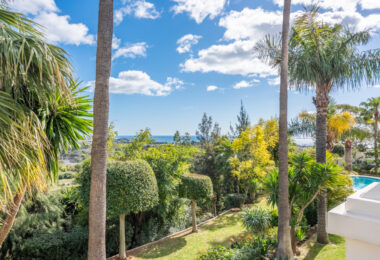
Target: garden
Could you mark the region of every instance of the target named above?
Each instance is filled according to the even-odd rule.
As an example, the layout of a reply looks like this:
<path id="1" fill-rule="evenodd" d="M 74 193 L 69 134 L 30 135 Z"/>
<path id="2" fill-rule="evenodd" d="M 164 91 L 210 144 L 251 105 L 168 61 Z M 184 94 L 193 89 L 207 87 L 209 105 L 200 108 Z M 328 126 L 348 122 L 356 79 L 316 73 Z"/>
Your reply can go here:
<path id="1" fill-rule="evenodd" d="M 372 35 L 367 31 L 353 32 L 339 25 L 327 25 L 318 18 L 318 7 L 314 7 L 297 16 L 289 30 L 289 84 L 301 90 L 315 91 L 314 103 L 317 111 L 303 111 L 293 118 L 284 121 L 282 116 L 252 122 L 243 103 L 229 130 L 223 131 L 211 116 L 204 112 L 195 134 L 195 139 L 188 133 L 175 132 L 170 143 L 157 143 L 149 128 L 140 130 L 133 138 L 122 140 L 112 123 L 102 120 L 103 111 L 97 102 L 100 92 L 95 92 L 95 102 L 77 80 L 68 56 L 64 49 L 46 42 L 36 23 L 0 4 L 0 67 L 0 186 L 0 259 L 169 259 L 228 260 L 279 259 L 283 256 L 301 259 L 345 259 L 345 240 L 341 237 L 327 234 L 325 216 L 327 211 L 342 203 L 354 192 L 352 175 L 379 176 L 379 123 L 380 97 L 369 98 L 357 106 L 337 103 L 329 94 L 345 85 L 354 88 L 365 82 L 374 83 L 380 80 L 380 50 L 359 51 L 358 47 L 367 43 Z M 281 39 L 280 35 L 268 35 L 254 47 L 258 57 L 277 69 L 283 65 Z M 298 136 L 312 140 L 312 146 L 301 146 L 294 141 Z M 104 256 L 93 257 L 97 251 L 93 247 L 104 248 Z"/>

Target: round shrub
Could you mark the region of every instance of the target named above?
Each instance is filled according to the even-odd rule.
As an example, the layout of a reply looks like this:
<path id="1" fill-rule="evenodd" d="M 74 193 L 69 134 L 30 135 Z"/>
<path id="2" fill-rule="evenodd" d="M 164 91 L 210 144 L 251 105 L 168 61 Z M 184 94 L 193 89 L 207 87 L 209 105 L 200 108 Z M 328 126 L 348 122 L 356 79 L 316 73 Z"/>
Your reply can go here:
<path id="1" fill-rule="evenodd" d="M 187 175 L 183 175 L 181 178 L 181 183 L 179 187 L 179 191 L 180 197 L 182 197 L 187 198 L 192 200 L 196 200 L 204 198 L 209 198 L 213 196 L 213 188 L 211 179 L 207 176 L 206 175 L 194 174 L 189 174 Z"/>
<path id="2" fill-rule="evenodd" d="M 135 161 L 117 162 L 109 162 L 107 168 L 107 211 L 109 216 L 116 216 L 141 212 L 150 209 L 158 203 L 158 193 L 157 182 L 153 170 L 146 161 L 140 160 Z"/>
<path id="3" fill-rule="evenodd" d="M 337 144 L 333 147 L 332 152 L 334 154 L 336 154 L 342 157 L 343 155 L 344 157 L 345 149 L 344 145 L 340 144 Z"/>
<path id="4" fill-rule="evenodd" d="M 150 209 L 158 203 L 158 190 L 155 176 L 151 168 L 147 162 L 142 160 L 136 160 L 138 161 L 116 162 L 108 162 L 107 169 L 107 217 L 114 217 L 130 213 L 136 213 Z M 89 159 L 83 163 L 81 172 L 78 176 L 76 182 L 80 184 L 79 193 L 84 205 L 88 208 L 89 202 L 91 170 L 91 164 Z"/>

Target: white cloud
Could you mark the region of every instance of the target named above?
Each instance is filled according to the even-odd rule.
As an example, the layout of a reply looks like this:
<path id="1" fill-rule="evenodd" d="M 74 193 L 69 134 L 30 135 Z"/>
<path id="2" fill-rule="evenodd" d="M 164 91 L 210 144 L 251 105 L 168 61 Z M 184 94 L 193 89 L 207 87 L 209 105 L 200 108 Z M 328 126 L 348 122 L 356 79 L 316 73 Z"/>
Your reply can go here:
<path id="1" fill-rule="evenodd" d="M 9 7 L 19 12 L 26 14 L 32 14 L 34 15 L 42 11 L 49 12 L 57 12 L 59 11 L 56 5 L 54 0 L 11 0 L 13 1 L 9 1 Z"/>
<path id="2" fill-rule="evenodd" d="M 135 58 L 138 56 L 146 57 L 146 50 L 148 46 L 145 42 L 141 42 L 137 43 L 131 44 L 126 44 L 125 47 L 118 48 L 113 55 L 113 59 L 116 59 L 120 57 L 129 58 Z"/>
<path id="3" fill-rule="evenodd" d="M 114 15 L 114 20 L 116 24 L 120 24 L 123 20 L 125 15 L 132 15 L 136 17 L 136 18 L 155 19 L 159 17 L 160 17 L 160 12 L 157 11 L 154 4 L 149 2 L 147 2 L 144 0 L 126 0 L 122 2 L 126 5 L 125 6 L 117 10 L 115 10 Z"/>
<path id="4" fill-rule="evenodd" d="M 61 43 L 78 45 L 83 44 L 95 44 L 95 36 L 89 33 L 88 27 L 82 23 L 70 23 L 70 15 L 59 15 L 60 10 L 58 8 L 54 0 L 14 0 L 9 2 L 9 7 L 12 9 L 30 16 L 35 21 L 44 27 L 44 32 L 48 41 L 55 44 Z"/>
<path id="5" fill-rule="evenodd" d="M 72 44 L 76 45 L 85 44 L 95 44 L 95 36 L 88 33 L 88 27 L 82 23 L 73 23 L 75 24 L 69 22 L 70 16 L 66 15 L 62 16 L 52 12 L 48 13 L 46 12 L 42 12 L 37 15 L 34 20 L 45 27 L 44 31 L 49 42 L 57 44 L 57 43 Z"/>
<path id="6" fill-rule="evenodd" d="M 166 84 L 167 85 L 176 89 L 182 89 L 184 84 L 185 83 L 181 80 L 177 78 L 173 77 L 167 77 Z"/>
<path id="7" fill-rule="evenodd" d="M 142 71 L 132 70 L 123 71 L 118 74 L 118 77 L 110 77 L 109 81 L 110 87 L 110 93 L 119 94 L 125 94 L 127 95 L 138 94 L 150 96 L 165 96 L 170 94 L 173 89 L 179 89 L 184 83 L 180 80 L 176 78 L 168 77 L 164 85 L 156 81 L 152 80 L 148 74 Z M 91 81 L 89 84 L 92 90 L 94 89 L 95 81 Z"/>
<path id="8" fill-rule="evenodd" d="M 206 88 L 206 89 L 208 92 L 217 90 L 218 88 L 218 87 L 214 85 L 211 85 Z"/>
<path id="9" fill-rule="evenodd" d="M 280 85 L 280 77 L 276 77 L 274 78 L 270 78 L 267 80 L 269 85 Z"/>
<path id="10" fill-rule="evenodd" d="M 191 51 L 191 48 L 192 46 L 197 44 L 200 38 L 201 40 L 202 36 L 198 35 L 188 34 L 186 34 L 178 40 L 177 41 L 178 46 L 177 49 L 176 49 L 178 53 L 186 53 Z"/>
<path id="11" fill-rule="evenodd" d="M 376 0 L 317 0 L 293 0 L 291 5 L 296 5 L 296 4 L 309 6 L 308 5 L 318 4 L 321 7 L 325 9 L 331 9 L 334 11 L 340 10 L 351 11 L 356 11 L 359 5 L 360 5 L 362 9 L 368 10 L 380 8 L 380 1 Z M 273 2 L 279 6 L 283 7 L 284 1 L 282 0 L 273 0 Z"/>
<path id="12" fill-rule="evenodd" d="M 264 37 L 266 34 L 280 32 L 282 23 L 282 12 L 278 11 L 266 11 L 261 8 L 253 9 L 248 8 L 244 8 L 241 12 L 232 10 L 227 16 L 221 18 L 219 22 L 219 26 L 227 28 L 224 34 L 224 38 L 228 40 L 235 40 L 250 39 L 256 42 Z"/>
<path id="13" fill-rule="evenodd" d="M 237 83 L 233 86 L 234 89 L 238 89 L 251 87 L 253 86 L 252 82 L 248 82 L 245 80 L 243 80 Z"/>
<path id="14" fill-rule="evenodd" d="M 270 75 L 277 75 L 276 71 L 268 65 L 264 63 L 254 55 L 253 48 L 255 44 L 251 41 L 236 41 L 232 43 L 224 45 L 213 45 L 206 49 L 204 49 L 198 52 L 198 57 L 192 57 L 187 60 L 181 65 L 182 71 L 189 72 L 194 72 L 199 71 L 204 73 L 211 72 L 216 72 L 224 74 L 252 76 L 259 75 L 263 77 Z"/>
<path id="15" fill-rule="evenodd" d="M 172 0 L 177 3 L 171 9 L 177 14 L 184 13 L 188 13 L 190 17 L 194 19 L 198 24 L 202 22 L 205 18 L 210 17 L 208 18 L 213 19 L 217 16 L 223 11 L 225 6 L 228 2 L 228 0 Z"/>
<path id="16" fill-rule="evenodd" d="M 112 42 L 112 49 L 117 49 L 119 48 L 121 43 L 121 39 L 116 37 L 117 36 L 113 35 Z"/>

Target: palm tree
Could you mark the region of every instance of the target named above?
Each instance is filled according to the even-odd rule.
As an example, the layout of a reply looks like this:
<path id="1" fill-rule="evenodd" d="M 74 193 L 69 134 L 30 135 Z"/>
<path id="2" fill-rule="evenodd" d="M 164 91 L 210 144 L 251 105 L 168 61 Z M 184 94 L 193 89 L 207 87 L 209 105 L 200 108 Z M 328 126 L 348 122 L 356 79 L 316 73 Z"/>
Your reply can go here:
<path id="1" fill-rule="evenodd" d="M 55 176 L 47 173 L 57 173 L 53 169 L 49 169 L 49 165 L 56 164 L 58 149 L 54 150 L 53 147 L 59 147 L 59 143 L 48 136 L 65 136 L 61 142 L 64 146 L 75 145 L 85 132 L 90 132 L 90 128 L 82 132 L 83 125 L 74 131 L 69 132 L 65 125 L 80 121 L 82 116 L 89 116 L 91 114 L 81 115 L 82 107 L 76 95 L 69 86 L 72 81 L 72 70 L 65 51 L 44 41 L 43 36 L 38 30 L 39 26 L 21 14 L 9 11 L 4 6 L 0 5 L 0 53 L 0 67 L 2 72 L 0 76 L 0 150 L 1 206 L 6 205 L 0 209 L 7 213 L 0 230 L 0 246 L 9 233 L 22 201 L 26 192 L 35 189 L 39 190 L 46 187 L 48 178 Z M 60 109 L 68 106 L 72 108 L 65 116 L 67 118 L 56 118 L 54 123 L 60 127 L 51 129 L 46 123 L 60 113 Z M 55 93 L 60 95 L 53 113 L 45 114 L 46 108 L 51 106 L 51 97 Z M 77 128 L 79 124 L 75 124 L 72 129 Z M 86 107 L 87 112 L 91 107 Z M 67 121 L 68 117 L 71 122 Z"/>
<path id="2" fill-rule="evenodd" d="M 375 173 L 378 173 L 379 164 L 378 151 L 378 145 L 377 147 L 378 139 L 378 126 L 379 122 L 380 106 L 380 97 L 375 98 L 374 96 L 373 98 L 369 98 L 367 102 L 363 102 L 359 105 L 363 107 L 362 114 L 362 116 L 367 124 L 368 124 L 372 125 L 373 129 L 374 148 L 375 162 Z"/>
<path id="3" fill-rule="evenodd" d="M 376 84 L 380 78 L 380 49 L 364 51 L 359 51 L 357 47 L 367 43 L 371 36 L 369 30 L 354 33 L 340 25 L 329 25 L 318 20 L 318 7 L 314 7 L 296 18 L 294 23 L 289 43 L 289 67 L 290 83 L 298 89 L 305 91 L 315 88 L 316 96 L 312 99 L 317 109 L 316 124 L 316 158 L 318 163 L 326 163 L 327 123 L 327 110 L 329 103 L 329 94 L 332 89 L 345 88 L 358 88 L 364 81 L 368 84 Z M 259 42 L 256 48 L 262 58 L 270 61 L 272 65 L 278 65 L 280 61 L 280 47 L 278 38 L 267 36 L 263 41 Z M 322 191 L 318 199 L 318 218 L 317 241 L 324 244 L 328 243 L 328 237 L 326 229 L 326 215 L 327 209 L 326 192 Z"/>
<path id="4" fill-rule="evenodd" d="M 280 105 L 279 128 L 279 181 L 278 204 L 278 238 L 277 257 L 285 259 L 287 257 L 292 257 L 293 254 L 291 246 L 290 229 L 289 225 L 290 221 L 290 213 L 288 197 L 289 197 L 288 168 L 288 149 L 287 108 L 288 98 L 287 94 L 288 86 L 288 37 L 289 32 L 291 0 L 284 0 L 282 33 L 280 71 Z"/>
<path id="5" fill-rule="evenodd" d="M 100 0 L 99 5 L 97 42 L 96 75 L 95 91 L 94 96 L 94 130 L 92 142 L 91 161 L 91 181 L 90 194 L 89 217 L 89 230 L 88 253 L 88 259 L 106 259 L 105 236 L 106 212 L 106 178 L 107 156 L 108 117 L 109 111 L 109 80 L 111 67 L 112 53 L 113 17 L 113 0 Z"/>

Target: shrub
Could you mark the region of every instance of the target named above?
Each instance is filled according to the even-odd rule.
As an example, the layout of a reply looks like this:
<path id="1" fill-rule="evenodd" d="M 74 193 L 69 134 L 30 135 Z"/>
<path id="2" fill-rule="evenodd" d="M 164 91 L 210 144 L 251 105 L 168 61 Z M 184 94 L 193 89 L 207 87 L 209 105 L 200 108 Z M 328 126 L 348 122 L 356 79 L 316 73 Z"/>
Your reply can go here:
<path id="1" fill-rule="evenodd" d="M 187 198 L 192 201 L 192 220 L 193 232 L 197 232 L 196 219 L 196 200 L 211 198 L 213 195 L 213 188 L 211 180 L 208 176 L 204 175 L 196 174 L 189 174 L 181 176 L 181 183 L 179 186 L 179 193 L 181 197 Z"/>
<path id="2" fill-rule="evenodd" d="M 227 210 L 233 208 L 241 208 L 243 204 L 244 198 L 244 194 L 232 193 L 226 195 L 224 201 L 225 209 Z"/>
<path id="3" fill-rule="evenodd" d="M 234 255 L 234 251 L 225 247 L 221 246 L 216 246 L 218 247 L 213 247 L 208 249 L 206 253 L 203 254 L 197 259 L 202 260 L 221 260 L 232 259 L 233 255 Z"/>
<path id="4" fill-rule="evenodd" d="M 181 183 L 179 187 L 179 191 L 180 197 L 189 198 L 187 199 L 195 200 L 207 198 L 209 198 L 213 196 L 213 188 L 211 180 L 208 176 L 204 175 L 196 174 L 190 174 L 186 175 L 181 176 Z"/>
<path id="5" fill-rule="evenodd" d="M 252 209 L 244 209 L 244 212 L 242 216 L 243 220 L 243 224 L 247 230 L 260 234 L 264 234 L 271 226 L 271 216 L 269 211 L 264 209 L 259 208 L 256 208 Z"/>
<path id="6" fill-rule="evenodd" d="M 131 213 L 138 213 L 150 209 L 158 203 L 158 191 L 157 182 L 153 170 L 146 161 L 140 160 L 135 161 L 117 162 L 109 162 L 107 166 L 107 216 L 111 218 L 118 216 L 120 216 L 120 236 L 125 239 L 125 215 Z M 83 171 L 78 178 L 78 181 L 81 185 L 81 193 L 86 204 L 88 206 L 90 179 L 90 163 L 86 162 L 83 167 Z M 125 244 L 120 242 L 120 253 L 124 254 L 125 250 Z"/>
<path id="7" fill-rule="evenodd" d="M 335 154 L 339 155 L 340 157 L 344 156 L 345 150 L 345 149 L 344 145 L 340 144 L 338 144 L 334 146 L 332 150 L 332 153 Z"/>
<path id="8" fill-rule="evenodd" d="M 53 259 L 86 259 L 88 232 L 86 228 L 77 227 L 70 232 L 65 232 L 61 230 L 57 230 L 53 233 L 40 233 L 34 236 L 23 241 L 22 245 L 22 249 L 24 253 L 23 256 L 24 259 L 44 259 L 48 260 Z"/>

